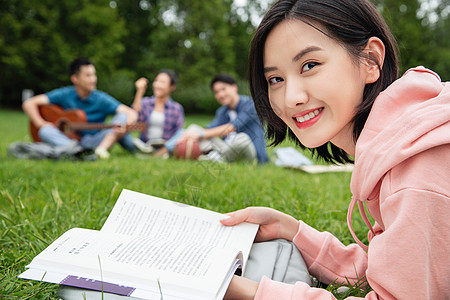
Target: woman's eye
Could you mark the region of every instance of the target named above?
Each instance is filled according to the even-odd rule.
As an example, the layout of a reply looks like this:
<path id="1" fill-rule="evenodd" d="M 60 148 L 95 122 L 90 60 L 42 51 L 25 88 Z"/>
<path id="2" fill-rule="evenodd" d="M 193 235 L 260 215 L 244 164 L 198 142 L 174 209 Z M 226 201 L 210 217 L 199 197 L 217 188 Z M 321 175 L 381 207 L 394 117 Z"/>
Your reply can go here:
<path id="1" fill-rule="evenodd" d="M 277 83 L 283 81 L 281 77 L 271 77 L 273 78 L 269 78 L 268 81 L 269 85 L 272 85 Z"/>
<path id="2" fill-rule="evenodd" d="M 310 63 L 306 63 L 302 68 L 302 72 L 308 71 L 312 69 L 313 68 L 319 64 L 315 62 L 308 62 Z"/>

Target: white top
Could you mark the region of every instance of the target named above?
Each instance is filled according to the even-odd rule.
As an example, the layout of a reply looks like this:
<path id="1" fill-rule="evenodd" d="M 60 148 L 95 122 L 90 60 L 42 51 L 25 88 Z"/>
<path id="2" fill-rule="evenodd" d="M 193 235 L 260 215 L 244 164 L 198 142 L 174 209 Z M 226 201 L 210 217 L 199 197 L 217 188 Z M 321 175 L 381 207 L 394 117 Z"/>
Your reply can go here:
<path id="1" fill-rule="evenodd" d="M 149 140 L 156 139 L 161 139 L 163 135 L 163 131 L 164 121 L 165 117 L 163 112 L 161 112 L 153 111 L 150 116 L 149 120 L 149 124 L 147 129 L 148 131 L 148 138 Z"/>
<path id="2" fill-rule="evenodd" d="M 231 144 L 234 140 L 235 137 L 237 133 L 235 132 L 231 132 L 231 133 L 227 135 L 224 139 L 226 143 Z M 233 122 L 237 117 L 237 112 L 234 110 L 229 110 L 228 113 L 229 119 L 230 117 L 230 122 Z"/>
<path id="3" fill-rule="evenodd" d="M 228 113 L 230 120 L 230 122 L 233 122 L 237 117 L 237 112 L 234 110 L 229 110 Z"/>

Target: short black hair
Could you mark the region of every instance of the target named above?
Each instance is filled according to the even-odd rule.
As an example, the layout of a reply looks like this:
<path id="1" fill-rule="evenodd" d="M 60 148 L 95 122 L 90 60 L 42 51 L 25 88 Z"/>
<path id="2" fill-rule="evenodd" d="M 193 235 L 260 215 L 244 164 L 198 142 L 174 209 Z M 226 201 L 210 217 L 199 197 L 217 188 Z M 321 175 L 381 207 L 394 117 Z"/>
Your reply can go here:
<path id="1" fill-rule="evenodd" d="M 217 82 L 221 82 L 226 83 L 231 85 L 236 84 L 236 80 L 231 76 L 227 74 L 221 73 L 223 74 L 219 74 L 215 75 L 211 81 L 210 86 L 212 90 L 214 84 Z"/>
<path id="2" fill-rule="evenodd" d="M 68 69 L 69 73 L 69 76 L 71 76 L 79 73 L 82 66 L 90 65 L 94 65 L 93 64 L 89 59 L 81 57 L 74 59 L 69 65 Z"/>
<path id="3" fill-rule="evenodd" d="M 163 69 L 158 72 L 158 75 L 162 73 L 164 73 L 168 75 L 170 79 L 172 85 L 176 86 L 176 85 L 178 81 L 178 75 L 174 70 L 168 69 Z"/>

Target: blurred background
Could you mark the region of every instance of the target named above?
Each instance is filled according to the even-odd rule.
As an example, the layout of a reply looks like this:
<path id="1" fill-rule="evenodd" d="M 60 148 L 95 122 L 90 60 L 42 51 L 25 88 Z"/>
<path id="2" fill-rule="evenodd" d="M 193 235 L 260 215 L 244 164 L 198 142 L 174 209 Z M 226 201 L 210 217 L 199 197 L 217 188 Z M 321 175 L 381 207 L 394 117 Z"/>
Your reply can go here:
<path id="1" fill-rule="evenodd" d="M 209 87 L 210 77 L 219 72 L 227 72 L 238 78 L 241 93 L 248 94 L 247 79 L 247 61 L 249 44 L 253 33 L 264 13 L 274 0 L 39 0 L 0 0 L 0 108 L 19 109 L 23 98 L 70 84 L 67 68 L 68 63 L 77 56 L 90 58 L 96 66 L 98 77 L 98 88 L 107 92 L 125 104 L 131 104 L 135 92 L 134 81 L 143 75 L 151 80 L 162 67 L 176 70 L 180 77 L 178 87 L 172 97 L 184 106 L 186 113 L 207 114 L 213 113 L 217 106 Z M 450 0 L 373 0 L 387 21 L 399 43 L 402 73 L 411 66 L 423 65 L 437 72 L 443 80 L 450 80 Z M 153 93 L 149 87 L 148 94 Z"/>

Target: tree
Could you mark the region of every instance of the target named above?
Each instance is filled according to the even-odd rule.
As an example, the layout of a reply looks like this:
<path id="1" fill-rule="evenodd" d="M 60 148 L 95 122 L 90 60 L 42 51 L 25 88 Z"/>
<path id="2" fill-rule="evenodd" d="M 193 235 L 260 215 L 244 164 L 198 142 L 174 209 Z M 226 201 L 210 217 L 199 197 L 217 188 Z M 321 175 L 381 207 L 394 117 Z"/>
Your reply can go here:
<path id="1" fill-rule="evenodd" d="M 3 0 L 0 12 L 0 72 L 0 105 L 20 105 L 20 92 L 26 88 L 30 88 L 39 93 L 64 85 L 69 84 L 67 69 L 68 63 L 77 56 L 83 56 L 88 57 L 94 61 L 100 74 L 110 72 L 115 69 L 115 57 L 120 56 L 124 50 L 123 45 L 119 42 L 121 37 L 125 33 L 124 22 L 120 20 L 115 12 L 101 0 L 91 1 L 69 1 L 47 0 L 40 1 L 26 0 L 21 1 L 9 0 Z"/>
<path id="2" fill-rule="evenodd" d="M 238 57 L 246 62 L 247 52 L 236 52 L 235 44 L 239 37 L 233 36 L 234 32 L 229 20 L 231 13 L 231 0 L 190 1 L 182 0 L 168 0 L 158 5 L 159 14 L 148 22 L 148 43 L 144 46 L 141 60 L 137 68 L 141 70 L 145 69 L 147 76 L 153 76 L 159 70 L 163 68 L 170 68 L 176 70 L 180 75 L 180 82 L 174 97 L 184 105 L 186 110 L 191 112 L 212 111 L 217 107 L 209 88 L 209 82 L 212 76 L 219 72 L 226 72 L 236 75 L 238 70 L 236 62 Z"/>
<path id="3" fill-rule="evenodd" d="M 143 75 L 151 80 L 161 68 L 175 69 L 180 75 L 180 82 L 173 97 L 184 105 L 187 112 L 212 112 L 217 106 L 209 87 L 209 79 L 218 72 L 226 72 L 236 77 L 241 87 L 246 87 L 249 44 L 253 33 L 261 17 L 273 1 L 199 0 L 21 0 L 0 0 L 0 106 L 20 106 L 20 92 L 27 87 L 38 93 L 69 84 L 66 65 L 77 56 L 89 57 L 96 65 L 99 76 L 99 87 L 129 105 L 134 93 L 134 80 Z M 450 79 L 450 0 L 372 0 L 385 17 L 399 43 L 401 58 L 401 72 L 416 65 L 423 65 L 437 71 L 445 81 Z"/>
<path id="4" fill-rule="evenodd" d="M 440 0 L 438 6 L 434 7 L 429 6 L 430 1 L 423 0 L 379 0 L 374 2 L 382 13 L 391 29 L 399 44 L 401 68 L 401 74 L 409 68 L 421 65 L 425 66 L 439 73 L 443 80 L 450 78 L 450 40 L 449 38 L 450 26 L 449 14 L 450 0 Z"/>

